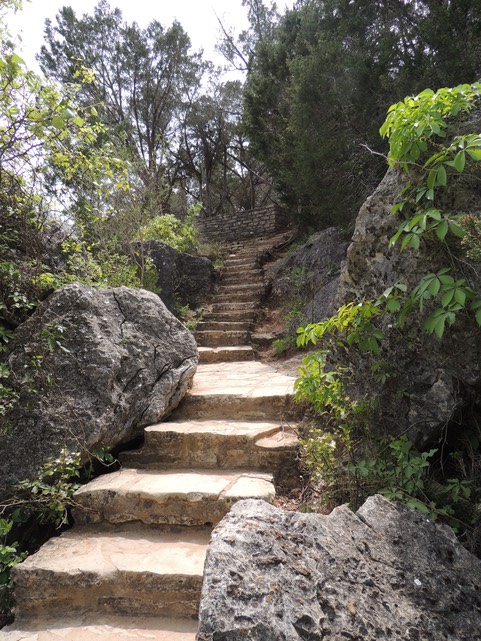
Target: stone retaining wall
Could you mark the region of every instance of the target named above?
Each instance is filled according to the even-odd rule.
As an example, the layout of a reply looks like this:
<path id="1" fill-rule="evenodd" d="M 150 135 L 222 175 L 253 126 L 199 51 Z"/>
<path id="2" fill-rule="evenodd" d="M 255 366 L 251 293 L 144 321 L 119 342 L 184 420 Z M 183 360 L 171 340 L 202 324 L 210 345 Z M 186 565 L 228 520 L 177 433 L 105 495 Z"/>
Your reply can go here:
<path id="1" fill-rule="evenodd" d="M 254 209 L 220 214 L 210 217 L 200 216 L 197 223 L 201 237 L 206 241 L 238 241 L 265 237 L 285 229 L 289 223 L 288 215 L 278 205 Z"/>

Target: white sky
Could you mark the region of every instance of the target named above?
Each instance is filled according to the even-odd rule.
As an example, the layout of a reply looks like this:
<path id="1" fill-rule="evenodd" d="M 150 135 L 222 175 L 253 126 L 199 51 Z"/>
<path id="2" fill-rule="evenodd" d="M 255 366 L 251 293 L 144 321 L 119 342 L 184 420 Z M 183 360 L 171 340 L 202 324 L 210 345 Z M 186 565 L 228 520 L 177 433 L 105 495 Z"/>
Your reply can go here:
<path id="1" fill-rule="evenodd" d="M 135 21 L 141 26 L 146 26 L 151 20 L 155 19 L 165 26 L 170 26 L 174 19 L 178 20 L 190 36 L 194 50 L 204 49 L 206 59 L 222 64 L 223 60 L 215 57 L 214 46 L 219 36 L 219 28 L 216 13 L 226 26 L 234 28 L 236 35 L 247 27 L 247 9 L 242 7 L 241 0 L 109 0 L 110 7 L 119 7 L 127 23 Z M 84 13 L 91 13 L 99 0 L 24 0 L 24 9 L 7 20 L 12 35 L 22 33 L 23 45 L 23 56 L 30 68 L 38 69 L 35 60 L 35 54 L 38 53 L 43 42 L 44 20 L 49 17 L 55 23 L 55 16 L 61 6 L 71 6 L 79 17 Z M 287 0 L 285 4 L 292 6 L 294 0 Z M 284 6 L 282 0 L 277 5 Z"/>

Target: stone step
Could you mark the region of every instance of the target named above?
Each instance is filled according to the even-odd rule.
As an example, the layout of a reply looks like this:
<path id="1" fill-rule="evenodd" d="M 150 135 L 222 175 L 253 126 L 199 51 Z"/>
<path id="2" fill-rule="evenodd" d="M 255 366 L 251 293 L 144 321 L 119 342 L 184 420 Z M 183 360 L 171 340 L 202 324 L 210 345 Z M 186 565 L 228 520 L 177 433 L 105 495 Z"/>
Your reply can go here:
<path id="1" fill-rule="evenodd" d="M 172 415 L 172 419 L 179 420 L 221 418 L 256 420 L 296 420 L 302 415 L 302 408 L 293 400 L 293 389 L 294 377 L 279 374 L 273 368 L 258 362 L 221 362 L 199 365 L 192 388 Z"/>
<path id="2" fill-rule="evenodd" d="M 262 283 L 250 284 L 252 283 L 233 284 L 235 285 L 224 284 L 221 280 L 221 284 L 216 293 L 219 294 L 223 294 L 227 295 L 230 294 L 234 295 L 241 292 L 244 293 L 254 293 L 256 296 L 259 292 L 263 292 L 265 288 Z"/>
<path id="3" fill-rule="evenodd" d="M 272 502 L 276 493 L 272 482 L 272 475 L 248 471 L 191 470 L 157 471 L 123 468 L 118 471 L 98 477 L 80 488 L 75 494 L 73 515 L 76 523 L 88 524 L 106 523 L 115 524 L 139 521 L 148 525 L 213 526 L 229 511 L 232 504 L 244 498 L 256 498 Z"/>
<path id="4" fill-rule="evenodd" d="M 255 265 L 246 265 L 248 264 L 242 265 L 235 264 L 231 265 L 224 265 L 222 269 L 221 276 L 221 281 L 225 276 L 230 276 L 241 275 L 246 278 L 259 276 L 263 274 L 263 270 Z"/>
<path id="5" fill-rule="evenodd" d="M 254 323 L 243 321 L 221 321 L 207 320 L 200 322 L 197 326 L 196 331 L 225 331 L 248 332 L 252 329 Z"/>
<path id="6" fill-rule="evenodd" d="M 198 347 L 199 357 L 199 363 L 203 364 L 238 361 L 250 361 L 254 360 L 254 352 L 252 346 L 245 346 L 225 347 L 219 347 L 215 348 L 209 347 Z"/>
<path id="7" fill-rule="evenodd" d="M 215 313 L 220 312 L 245 311 L 253 313 L 258 309 L 259 305 L 259 301 L 234 301 L 232 302 L 215 302 L 212 304 L 211 311 Z"/>
<path id="8" fill-rule="evenodd" d="M 254 321 L 256 314 L 256 310 L 246 309 L 236 310 L 228 309 L 220 312 L 212 311 L 207 312 L 203 317 L 204 321 L 211 322 L 209 321 L 218 322 L 247 322 L 251 323 Z"/>
<path id="9" fill-rule="evenodd" d="M 254 306 L 258 305 L 264 291 L 264 287 L 256 289 L 250 289 L 235 291 L 226 291 L 221 289 L 215 295 L 212 300 L 213 305 L 225 303 L 230 303 L 245 302 Z"/>
<path id="10" fill-rule="evenodd" d="M 5 641 L 150 641 L 195 641 L 198 623 L 194 621 L 185 619 L 175 619 L 129 616 L 124 617 L 83 615 L 72 617 L 67 614 L 48 619 L 44 617 L 31 621 L 22 621 L 0 631 L 0 640 Z"/>
<path id="11" fill-rule="evenodd" d="M 243 331 L 222 331 L 208 330 L 206 331 L 195 331 L 194 336 L 198 346 L 207 347 L 233 346 L 240 345 L 244 345 L 249 342 L 250 338 L 249 332 Z"/>
<path id="12" fill-rule="evenodd" d="M 220 282 L 222 286 L 227 285 L 227 286 L 240 285 L 263 285 L 264 282 L 262 274 L 240 274 L 237 272 L 230 275 L 222 275 Z"/>
<path id="13" fill-rule="evenodd" d="M 295 459 L 298 442 L 297 436 L 293 430 L 277 422 L 259 422 L 210 419 L 211 420 L 169 421 L 148 427 L 144 430 L 145 440 L 141 449 L 120 454 L 120 462 L 128 467 L 156 469 L 193 467 L 207 469 L 215 468 L 232 469 L 255 469 L 272 471 L 275 477 L 277 469 Z"/>
<path id="14" fill-rule="evenodd" d="M 89 613 L 126 616 L 147 616 L 193 618 L 197 615 L 205 556 L 211 530 L 190 528 L 172 532 L 136 525 L 123 524 L 112 530 L 96 527 L 76 527 L 49 541 L 35 554 L 14 568 L 16 608 L 16 621 L 49 615 L 69 616 Z"/>
<path id="15" fill-rule="evenodd" d="M 249 256 L 244 257 L 228 258 L 224 261 L 224 269 L 231 267 L 251 267 L 256 268 L 256 258 Z"/>

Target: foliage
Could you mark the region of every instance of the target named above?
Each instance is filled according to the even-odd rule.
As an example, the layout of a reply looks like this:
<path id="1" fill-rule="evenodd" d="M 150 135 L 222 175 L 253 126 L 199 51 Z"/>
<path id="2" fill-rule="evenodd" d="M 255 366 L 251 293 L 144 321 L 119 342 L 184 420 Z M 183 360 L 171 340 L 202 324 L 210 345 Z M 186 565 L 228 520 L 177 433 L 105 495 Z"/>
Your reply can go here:
<path id="1" fill-rule="evenodd" d="M 120 10 L 101 0 L 90 14 L 77 15 L 72 7 L 64 6 L 57 15 L 55 23 L 46 21 L 46 41 L 39 56 L 40 66 L 47 76 L 63 83 L 77 82 L 77 74 L 86 68 L 93 69 L 96 81 L 84 86 L 80 98 L 83 105 L 93 106 L 100 122 L 108 126 L 108 135 L 121 157 L 129 161 L 130 179 L 139 195 L 139 203 L 150 219 L 168 212 L 180 216 L 193 201 L 202 201 L 209 216 L 223 209 L 239 208 L 257 199 L 259 167 L 251 161 L 247 143 L 239 128 L 242 104 L 241 86 L 239 82 L 223 82 L 210 64 L 202 60 L 201 53 L 193 52 L 188 35 L 177 21 L 167 28 L 154 20 L 144 28 L 125 22 Z M 125 205 L 117 203 L 116 213 L 125 209 Z"/>
<path id="2" fill-rule="evenodd" d="M 188 215 L 182 220 L 170 214 L 166 214 L 154 218 L 144 227 L 139 232 L 138 240 L 142 242 L 147 242 L 151 240 L 159 240 L 179 251 L 189 253 L 195 253 L 199 244 L 198 233 L 195 223 L 197 217 L 203 205 L 199 204 L 190 208 Z"/>
<path id="3" fill-rule="evenodd" d="M 69 453 L 66 449 L 62 449 L 57 458 L 47 461 L 40 469 L 36 478 L 22 481 L 17 485 L 15 495 L 9 500 L 0 505 L 0 616 L 7 617 L 12 605 L 12 587 L 11 570 L 27 556 L 35 551 L 50 537 L 69 524 L 69 512 L 74 502 L 73 497 L 76 490 L 93 475 L 95 461 L 106 467 L 116 463 L 106 447 L 99 445 L 90 455 L 89 465 L 85 466 L 81 464 L 80 453 Z"/>
<path id="4" fill-rule="evenodd" d="M 30 551 L 42 544 L 49 525 L 57 530 L 67 523 L 69 506 L 75 491 L 79 486 L 77 481 L 81 468 L 79 455 L 70 455 L 64 449 L 57 459 L 47 462 L 40 470 L 37 479 L 23 481 L 18 484 L 16 496 L 0 507 L 0 609 L 3 613 L 11 608 L 11 593 L 12 587 L 11 570 L 28 555 Z"/>
<path id="5" fill-rule="evenodd" d="M 196 331 L 198 325 L 203 319 L 203 315 L 206 310 L 202 307 L 195 310 L 191 310 L 189 304 L 178 306 L 177 311 L 180 319 L 189 330 L 193 332 Z"/>
<path id="6" fill-rule="evenodd" d="M 437 87 L 477 80 L 480 54 L 477 32 L 481 15 L 480 0 L 463 3 L 436 2 L 429 0 L 408 3 L 385 0 L 363 0 L 359 2 L 305 0 L 273 24 L 269 37 L 258 39 L 249 67 L 245 95 L 245 125 L 254 155 L 267 166 L 281 195 L 301 224 L 318 228 L 333 224 L 345 224 L 352 220 L 359 206 L 372 191 L 383 175 L 385 146 L 379 141 L 378 130 L 385 112 L 391 102 L 409 94 L 418 92 L 429 83 Z"/>
<path id="7" fill-rule="evenodd" d="M 95 72 L 96 82 L 84 87 L 81 103 L 95 106 L 100 120 L 109 126 L 110 134 L 119 146 L 124 149 L 145 189 L 146 199 L 160 191 L 168 195 L 173 186 L 176 172 L 175 162 L 167 141 L 174 140 L 178 119 L 187 93 L 194 94 L 202 76 L 202 67 L 198 56 L 190 53 L 190 40 L 178 21 L 167 29 L 154 20 L 143 30 L 135 23 L 129 25 L 124 22 L 121 11 L 110 7 L 106 0 L 100 0 L 92 15 L 85 14 L 79 19 L 71 6 L 62 7 L 56 18 L 56 24 L 46 21 L 46 42 L 39 55 L 40 66 L 46 75 L 63 83 L 73 83 L 80 68 L 87 67 Z"/>
<path id="8" fill-rule="evenodd" d="M 295 386 L 296 400 L 311 402 L 317 418 L 301 441 L 304 463 L 310 473 L 314 489 L 320 496 L 321 507 L 325 510 L 346 502 L 355 510 L 372 494 L 379 493 L 391 500 L 401 502 L 428 515 L 433 520 L 441 518 L 467 539 L 479 524 L 479 517 L 474 506 L 481 495 L 481 488 L 473 475 L 449 477 L 440 482 L 435 480 L 432 460 L 440 455 L 438 447 L 419 453 L 406 435 L 387 439 L 372 433 L 368 426 L 373 403 L 364 399 L 352 400 L 345 388 L 346 371 L 326 371 L 325 353 L 315 352 L 306 356 Z M 450 458 L 462 458 L 461 452 L 454 452 Z"/>
<path id="9" fill-rule="evenodd" d="M 437 91 L 426 90 L 391 107 L 381 133 L 389 137 L 390 149 L 388 161 L 406 174 L 405 185 L 391 213 L 401 219 L 398 230 L 390 241 L 390 247 L 395 249 L 400 240 L 400 250 L 417 251 L 426 243 L 438 248 L 436 260 L 448 263 L 423 277 L 411 289 L 404 283 L 394 283 L 374 300 L 349 303 L 340 308 L 336 316 L 320 323 L 314 323 L 298 330 L 298 344 L 302 346 L 319 343 L 325 352 L 308 356 L 296 385 L 297 396 L 312 403 L 318 424 L 311 429 L 303 444 L 307 463 L 330 505 L 348 501 L 356 506 L 370 494 L 378 491 L 393 500 L 401 501 L 435 519 L 441 517 L 468 538 L 480 524 L 476 507 L 481 491 L 476 472 L 467 473 L 461 466 L 456 470 L 452 459 L 465 460 L 467 451 L 453 452 L 447 464 L 443 446 L 418 453 L 405 434 L 387 439 L 377 436 L 370 412 L 376 408 L 361 397 L 353 399 L 347 390 L 352 372 L 338 363 L 348 361 L 352 367 L 357 355 L 377 383 L 386 384 L 393 376 L 382 357 L 384 329 L 388 327 L 406 340 L 416 322 L 440 339 L 460 314 L 472 313 L 477 324 L 481 326 L 481 295 L 459 270 L 458 256 L 462 242 L 475 260 L 479 256 L 478 221 L 474 213 L 443 209 L 443 204 L 452 202 L 460 178 L 469 174 L 476 179 L 481 157 L 481 140 L 478 134 L 460 133 L 460 128 L 450 127 L 453 117 L 469 112 L 478 102 L 481 85 L 475 83 Z M 332 372 L 325 368 L 328 349 L 337 353 L 338 365 Z M 479 459 L 479 439 L 473 456 Z"/>
<path id="10" fill-rule="evenodd" d="M 475 171 L 481 158 L 481 137 L 477 134 L 456 134 L 448 141 L 446 131 L 451 118 L 472 109 L 481 92 L 481 83 L 441 89 L 437 92 L 426 90 L 417 96 L 408 98 L 390 108 L 385 122 L 381 129 L 381 135 L 389 137 L 390 149 L 388 160 L 391 165 L 399 166 L 409 177 L 401 193 L 401 199 L 391 209 L 392 214 L 401 213 L 406 217 L 389 243 L 393 247 L 402 237 L 401 250 L 410 247 L 418 251 L 424 238 L 435 238 L 446 247 L 446 260 L 451 264 L 423 277 L 417 286 L 407 295 L 404 305 L 399 304 L 399 313 L 397 321 L 401 327 L 416 304 L 422 314 L 426 304 L 429 300 L 440 299 L 441 306 L 433 309 L 424 322 L 424 328 L 442 338 L 446 325 L 450 326 L 454 323 L 459 312 L 470 310 L 474 313 L 477 324 L 481 326 L 481 296 L 471 288 L 464 278 L 458 276 L 456 267 L 447 244 L 448 236 L 464 239 L 470 219 L 465 212 L 447 211 L 434 206 L 444 191 L 453 186 L 458 177 L 471 170 Z M 471 245 L 474 238 L 475 225 L 471 222 Z M 389 303 L 391 292 L 385 292 L 384 296 Z"/>

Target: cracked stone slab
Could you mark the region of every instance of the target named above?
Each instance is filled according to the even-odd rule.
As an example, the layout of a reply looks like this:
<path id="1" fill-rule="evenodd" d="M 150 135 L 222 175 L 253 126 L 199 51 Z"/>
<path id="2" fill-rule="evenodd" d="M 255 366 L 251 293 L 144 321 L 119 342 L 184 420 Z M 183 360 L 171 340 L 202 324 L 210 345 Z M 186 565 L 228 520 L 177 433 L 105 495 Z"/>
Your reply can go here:
<path id="1" fill-rule="evenodd" d="M 14 569 L 17 622 L 47 612 L 87 613 L 92 611 L 107 614 L 125 614 L 172 616 L 195 616 L 201 587 L 204 561 L 210 534 L 208 530 L 191 529 L 180 532 L 167 532 L 134 524 L 121 526 L 112 531 L 95 527 L 77 527 L 49 540 L 37 553 L 29 557 Z"/>
<path id="2" fill-rule="evenodd" d="M 275 473 L 282 466 L 286 465 L 296 457 L 298 442 L 296 432 L 280 422 L 231 420 L 227 419 L 206 419 L 208 420 L 169 421 L 146 428 L 144 444 L 140 450 L 122 453 L 120 457 L 121 462 L 128 467 L 159 469 L 167 467 L 172 468 L 187 468 L 191 467 L 233 469 L 245 468 L 266 470 Z"/>
<path id="3" fill-rule="evenodd" d="M 74 518 L 77 523 L 119 523 L 137 521 L 149 524 L 188 525 L 208 525 L 217 523 L 229 510 L 233 502 L 242 498 L 260 498 L 272 503 L 275 496 L 272 474 L 248 471 L 196 470 L 156 471 L 125 468 L 111 474 L 100 476 L 78 490 L 74 497 L 75 505 Z M 234 494 L 229 490 L 242 478 L 250 478 L 249 482 L 239 486 Z"/>
<path id="4" fill-rule="evenodd" d="M 255 361 L 247 362 L 224 362 L 203 364 L 199 365 L 193 386 L 173 416 L 175 419 L 200 418 L 228 418 L 260 420 L 293 420 L 301 417 L 303 408 L 293 400 L 293 387 L 295 378 L 277 372 L 269 366 Z"/>

